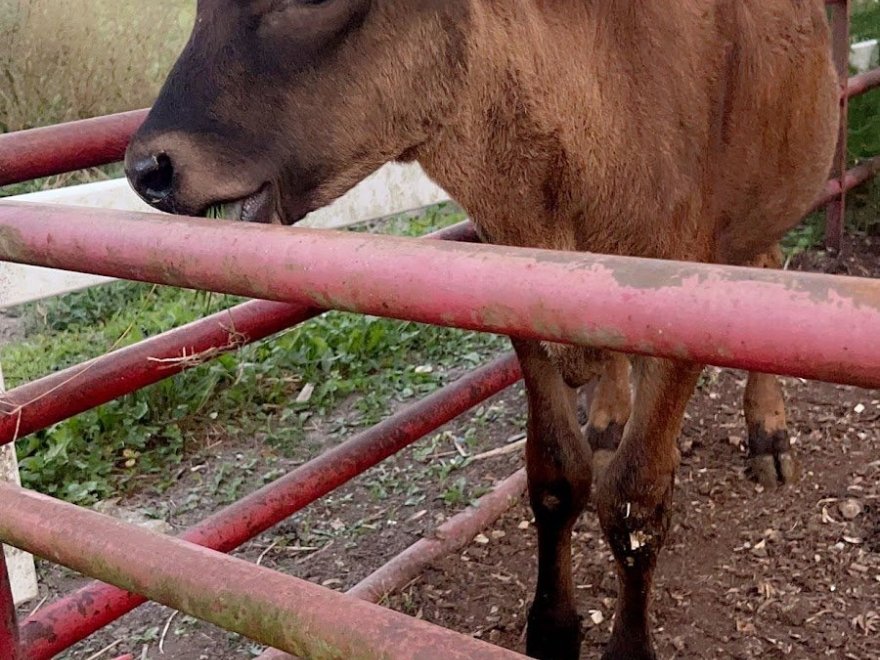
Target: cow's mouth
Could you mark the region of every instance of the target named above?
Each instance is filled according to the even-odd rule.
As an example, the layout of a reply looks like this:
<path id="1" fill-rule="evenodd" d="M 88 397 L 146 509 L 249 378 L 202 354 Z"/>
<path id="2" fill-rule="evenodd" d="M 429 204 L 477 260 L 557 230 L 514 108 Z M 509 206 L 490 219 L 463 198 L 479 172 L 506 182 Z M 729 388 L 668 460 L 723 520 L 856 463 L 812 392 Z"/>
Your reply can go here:
<path id="1" fill-rule="evenodd" d="M 206 211 L 205 215 L 210 218 L 223 218 L 236 221 L 264 224 L 283 224 L 282 219 L 277 207 L 277 198 L 272 184 L 266 183 L 255 192 L 247 196 L 229 202 L 212 204 Z"/>

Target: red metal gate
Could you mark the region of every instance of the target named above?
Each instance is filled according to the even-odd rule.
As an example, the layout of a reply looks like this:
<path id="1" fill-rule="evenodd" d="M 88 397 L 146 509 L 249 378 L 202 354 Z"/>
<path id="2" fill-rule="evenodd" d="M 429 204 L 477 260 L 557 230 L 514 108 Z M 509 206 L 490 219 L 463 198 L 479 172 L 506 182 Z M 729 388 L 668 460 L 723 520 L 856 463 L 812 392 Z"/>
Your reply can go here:
<path id="1" fill-rule="evenodd" d="M 166 361 L 184 354 L 217 354 L 269 336 L 333 308 L 481 330 L 821 379 L 880 388 L 880 282 L 862 279 L 472 245 L 475 238 L 467 223 L 436 234 L 451 243 L 271 227 L 0 202 L 0 259 L 262 298 L 17 388 L 0 399 L 0 446 L 188 368 L 192 361 Z M 10 485 L 0 485 L 0 540 L 101 579 L 46 607 L 17 625 L 3 558 L 0 552 L 0 658 L 50 658 L 151 598 L 283 650 L 308 657 L 486 658 L 522 656 L 357 600 L 374 601 L 410 579 L 428 562 L 463 545 L 505 510 L 524 488 L 525 474 L 517 472 L 488 495 L 356 586 L 346 596 L 218 554 L 230 551 L 519 379 L 515 357 L 506 355 L 353 438 L 170 540 Z M 146 113 L 137 112 L 0 136 L 0 185 L 117 161 Z M 828 205 L 828 247 L 840 249 L 845 192 L 873 176 L 880 163 L 876 158 L 846 172 L 845 113 L 833 176 L 817 206 Z M 830 2 L 836 57 L 842 75 L 841 102 L 880 85 L 880 69 L 845 80 L 848 51 L 848 1 Z M 185 237 L 197 232 L 200 243 L 217 247 L 194 255 Z M 236 249 L 219 269 L 217 255 L 234 240 Z M 272 593 L 260 587 L 271 580 Z"/>

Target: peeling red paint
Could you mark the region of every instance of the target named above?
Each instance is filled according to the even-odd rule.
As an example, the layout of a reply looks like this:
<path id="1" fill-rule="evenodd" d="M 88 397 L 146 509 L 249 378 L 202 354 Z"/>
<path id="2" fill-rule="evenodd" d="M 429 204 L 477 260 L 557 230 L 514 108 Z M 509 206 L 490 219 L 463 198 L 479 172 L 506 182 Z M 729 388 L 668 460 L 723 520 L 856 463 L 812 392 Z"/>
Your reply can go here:
<path id="1" fill-rule="evenodd" d="M 384 660 L 469 660 L 476 657 L 488 660 L 513 660 L 523 655 L 366 602 L 179 539 L 174 539 L 7 483 L 0 485 L 0 536 L 18 547 L 82 573 L 111 582 L 144 595 L 150 599 L 268 645 L 317 660 L 343 659 Z"/>
<path id="2" fill-rule="evenodd" d="M 251 301 L 100 357 L 90 362 L 72 367 L 19 387 L 0 396 L 0 446 L 173 375 L 229 350 L 267 337 L 312 318 L 326 310 L 306 305 L 259 301 Z M 472 227 L 467 223 L 460 223 L 429 235 L 425 238 L 468 242 L 476 240 Z M 19 245 L 16 232 L 0 229 L 0 255 L 26 248 Z"/>
<path id="3" fill-rule="evenodd" d="M 311 305 L 329 301 L 343 310 L 464 328 L 678 359 L 685 355 L 697 362 L 869 387 L 880 387 L 880 356 L 874 346 L 880 331 L 880 281 L 860 278 L 482 245 L 478 246 L 321 230 L 249 225 L 196 219 L 0 202 L 0 227 L 15 233 L 14 249 L 0 258 L 121 277 Z M 303 266 L 297 272 L 286 268 L 292 264 Z"/>
<path id="4" fill-rule="evenodd" d="M 0 186 L 12 184 L 63 173 L 107 164 L 122 160 L 130 138 L 146 117 L 147 109 L 118 114 L 0 135 Z"/>

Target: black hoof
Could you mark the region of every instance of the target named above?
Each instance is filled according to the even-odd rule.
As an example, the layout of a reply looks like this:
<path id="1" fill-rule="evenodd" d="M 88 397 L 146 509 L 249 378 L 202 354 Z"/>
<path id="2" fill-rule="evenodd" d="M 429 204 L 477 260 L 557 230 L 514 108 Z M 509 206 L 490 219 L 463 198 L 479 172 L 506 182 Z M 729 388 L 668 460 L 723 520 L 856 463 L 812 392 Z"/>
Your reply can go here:
<path id="1" fill-rule="evenodd" d="M 782 485 L 794 483 L 799 479 L 800 471 L 798 464 L 791 450 L 790 442 L 786 430 L 782 429 L 773 433 L 769 433 L 759 426 L 753 426 L 749 431 L 749 472 L 753 479 L 766 488 L 774 488 Z"/>
<path id="2" fill-rule="evenodd" d="M 581 617 L 576 614 L 559 616 L 553 616 L 546 612 L 539 612 L 533 607 L 529 614 L 528 620 L 526 652 L 529 657 L 541 660 L 578 660 L 580 656 L 580 650 L 583 637 L 581 623 Z"/>
<path id="3" fill-rule="evenodd" d="M 753 479 L 766 488 L 773 488 L 797 482 L 800 476 L 800 468 L 794 456 L 789 452 L 777 454 L 767 454 L 751 457 L 749 461 L 749 472 Z"/>
<path id="4" fill-rule="evenodd" d="M 605 650 L 602 656 L 602 660 L 656 660 L 657 656 L 649 640 L 642 639 L 635 639 L 631 638 L 625 639 L 623 635 L 618 636 L 614 635 Z"/>
<path id="5" fill-rule="evenodd" d="M 602 430 L 588 424 L 584 431 L 591 448 L 593 451 L 606 450 L 613 452 L 617 449 L 622 439 L 624 426 L 615 422 L 610 422 L 606 428 Z"/>

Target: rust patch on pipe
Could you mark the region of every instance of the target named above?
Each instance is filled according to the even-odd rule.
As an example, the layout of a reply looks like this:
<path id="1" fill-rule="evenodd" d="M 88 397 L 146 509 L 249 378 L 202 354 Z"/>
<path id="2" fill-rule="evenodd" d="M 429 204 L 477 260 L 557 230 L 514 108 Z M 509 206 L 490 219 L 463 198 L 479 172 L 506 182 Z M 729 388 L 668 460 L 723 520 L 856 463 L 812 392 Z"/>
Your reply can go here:
<path id="1" fill-rule="evenodd" d="M 0 225 L 0 252 L 3 256 L 4 260 L 20 262 L 26 262 L 35 260 L 36 258 L 33 252 L 28 248 L 27 244 L 23 239 L 19 230 L 13 227 Z"/>

